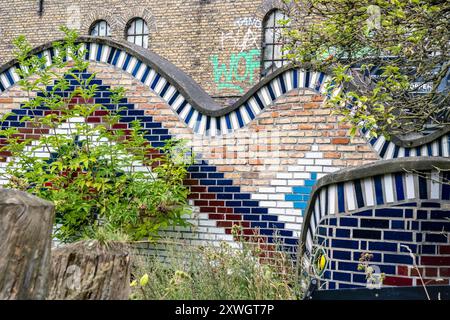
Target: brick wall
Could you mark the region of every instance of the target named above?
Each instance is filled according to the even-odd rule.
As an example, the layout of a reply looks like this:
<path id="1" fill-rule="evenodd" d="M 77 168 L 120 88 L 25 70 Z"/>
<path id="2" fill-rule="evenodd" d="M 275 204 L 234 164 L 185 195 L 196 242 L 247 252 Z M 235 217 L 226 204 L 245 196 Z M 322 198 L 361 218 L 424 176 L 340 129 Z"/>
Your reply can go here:
<path id="1" fill-rule="evenodd" d="M 33 47 L 62 37 L 62 33 L 57 29 L 63 24 L 79 30 L 80 34 L 87 35 L 91 25 L 95 20 L 104 19 L 110 24 L 112 37 L 119 40 L 124 39 L 126 26 L 129 20 L 135 17 L 143 17 L 146 21 L 150 29 L 149 49 L 169 60 L 188 74 L 209 93 L 225 103 L 233 101 L 259 80 L 259 71 L 261 40 L 261 22 L 267 12 L 276 7 L 283 7 L 282 1 L 266 0 L 197 0 L 193 1 L 171 0 L 158 1 L 142 0 L 123 1 L 115 0 L 72 1 L 66 0 L 44 0 L 44 10 L 41 17 L 38 13 L 38 1 L 24 0 L 12 0 L 0 7 L 0 65 L 12 59 L 12 40 L 20 34 L 26 35 Z M 238 68 L 233 72 L 229 66 L 237 61 Z M 231 81 L 224 81 L 228 73 Z M 215 75 L 221 79 L 215 83 Z M 213 61 L 217 63 L 215 69 Z"/>
<path id="2" fill-rule="evenodd" d="M 350 139 L 347 135 L 347 127 L 338 123 L 338 119 L 322 106 L 323 97 L 309 90 L 297 89 L 278 99 L 247 126 L 222 137 L 207 137 L 194 134 L 160 97 L 129 74 L 111 66 L 93 62 L 88 71 L 94 73 L 102 90 L 110 86 L 123 86 L 126 90 L 128 113 L 123 115 L 120 127 L 126 128 L 131 120 L 139 119 L 148 130 L 147 137 L 155 146 L 171 136 L 187 139 L 200 160 L 190 168 L 190 175 L 185 182 L 191 189 L 190 200 L 195 209 L 190 219 L 195 224 L 191 230 L 181 229 L 168 230 L 165 235 L 185 239 L 194 243 L 223 240 L 232 241 L 231 229 L 234 224 L 242 225 L 245 235 L 259 234 L 266 243 L 281 242 L 287 250 L 295 250 L 299 239 L 303 213 L 312 187 L 317 179 L 340 168 L 368 163 L 378 158 L 362 137 Z M 0 95 L 1 113 L 11 110 L 20 115 L 20 104 L 28 98 L 15 85 Z M 10 118 L 3 126 L 18 126 L 17 119 Z M 23 127 L 24 133 L 38 135 L 45 132 L 35 129 L 30 133 Z M 100 113 L 93 119 L 87 119 L 88 122 L 101 121 Z"/>

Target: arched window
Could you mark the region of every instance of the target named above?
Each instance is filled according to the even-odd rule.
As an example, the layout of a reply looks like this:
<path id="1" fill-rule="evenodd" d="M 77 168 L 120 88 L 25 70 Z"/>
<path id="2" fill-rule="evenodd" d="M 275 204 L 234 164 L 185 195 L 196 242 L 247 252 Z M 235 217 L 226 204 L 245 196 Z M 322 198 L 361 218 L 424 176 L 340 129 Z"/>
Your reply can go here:
<path id="1" fill-rule="evenodd" d="M 126 36 L 127 36 L 127 41 L 143 47 L 148 49 L 148 42 L 149 32 L 147 24 L 142 18 L 133 18 L 128 24 Z"/>
<path id="2" fill-rule="evenodd" d="M 110 28 L 108 23 L 104 20 L 99 20 L 94 23 L 91 26 L 89 34 L 92 36 L 102 36 L 107 37 L 111 36 L 110 32 Z"/>
<path id="3" fill-rule="evenodd" d="M 287 63 L 283 57 L 284 52 L 282 51 L 283 41 L 283 30 L 287 26 L 281 24 L 280 21 L 289 18 L 282 10 L 276 9 L 269 12 L 263 20 L 262 55 L 262 70 L 261 75 L 265 76 Z"/>

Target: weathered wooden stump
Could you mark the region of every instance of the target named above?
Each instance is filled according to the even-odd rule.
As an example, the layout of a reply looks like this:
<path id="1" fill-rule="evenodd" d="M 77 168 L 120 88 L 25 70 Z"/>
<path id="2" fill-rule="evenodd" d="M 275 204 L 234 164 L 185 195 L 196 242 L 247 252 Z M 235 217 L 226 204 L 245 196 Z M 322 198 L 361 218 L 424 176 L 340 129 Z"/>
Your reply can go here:
<path id="1" fill-rule="evenodd" d="M 52 227 L 54 218 L 54 206 L 49 202 L 24 192 L 10 189 L 0 189 L 0 299 L 45 299 L 48 291 L 48 281 L 51 262 L 50 256 Z"/>
<path id="2" fill-rule="evenodd" d="M 89 300 L 117 300 L 128 299 L 130 294 L 130 258 L 128 246 L 121 243 L 113 243 L 106 246 L 102 245 L 97 241 L 82 241 L 56 248 L 52 252 L 52 267 L 49 294 L 47 299 L 65 300 L 66 299 Z"/>

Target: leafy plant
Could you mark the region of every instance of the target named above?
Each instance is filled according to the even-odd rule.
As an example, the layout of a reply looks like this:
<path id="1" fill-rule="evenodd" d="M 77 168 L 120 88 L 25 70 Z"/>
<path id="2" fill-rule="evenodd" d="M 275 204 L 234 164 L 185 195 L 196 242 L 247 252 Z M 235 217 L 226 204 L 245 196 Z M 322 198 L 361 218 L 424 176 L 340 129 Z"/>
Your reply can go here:
<path id="1" fill-rule="evenodd" d="M 355 134 L 357 128 L 366 128 L 375 136 L 382 133 L 386 136 L 412 133 L 423 130 L 428 127 L 439 127 L 450 123 L 448 80 L 450 76 L 449 49 L 449 16 L 450 2 L 443 0 L 428 1 L 422 0 L 407 0 L 403 1 L 381 0 L 374 1 L 364 0 L 285 0 L 289 5 L 292 28 L 285 34 L 287 58 L 301 65 L 329 73 L 331 78 L 327 89 L 334 92 L 328 101 L 328 105 L 347 122 L 352 125 L 351 133 Z"/>
<path id="2" fill-rule="evenodd" d="M 65 40 L 54 44 L 55 57 L 50 64 L 45 56 L 30 55 L 31 47 L 23 35 L 15 40 L 16 56 L 21 67 L 17 72 L 21 79 L 18 83 L 30 98 L 22 107 L 30 112 L 28 116 L 22 116 L 20 122 L 36 132 L 43 133 L 39 137 L 23 135 L 19 128 L 10 128 L 0 131 L 0 135 L 7 141 L 1 151 L 10 152 L 12 160 L 8 163 L 5 174 L 9 182 L 6 187 L 21 189 L 53 202 L 56 208 L 56 238 L 63 242 L 71 242 L 83 238 L 98 238 L 103 241 L 108 238 L 137 240 L 147 237 L 155 237 L 160 229 L 170 225 L 185 225 L 184 215 L 190 212 L 187 200 L 188 190 L 182 183 L 192 159 L 184 142 L 180 140 L 170 140 L 162 147 L 153 149 L 144 136 L 144 130 L 138 121 L 134 121 L 128 130 L 114 129 L 120 119 L 121 107 L 125 92 L 122 87 L 110 90 L 110 97 L 113 108 L 94 103 L 99 87 L 93 81 L 95 73 L 88 77 L 85 71 L 90 64 L 83 59 L 87 51 L 76 41 L 78 33 L 63 27 Z M 102 109 L 102 122 L 94 124 L 83 120 L 94 115 Z M 2 118 L 6 119 L 12 114 L 7 114 Z"/>

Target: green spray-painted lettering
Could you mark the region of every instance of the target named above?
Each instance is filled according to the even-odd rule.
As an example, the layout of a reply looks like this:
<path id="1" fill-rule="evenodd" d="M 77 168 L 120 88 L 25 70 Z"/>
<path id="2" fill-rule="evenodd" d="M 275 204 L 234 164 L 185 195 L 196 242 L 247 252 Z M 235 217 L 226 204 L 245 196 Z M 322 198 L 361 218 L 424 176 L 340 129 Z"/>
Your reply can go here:
<path id="1" fill-rule="evenodd" d="M 246 84 L 254 84 L 254 73 L 260 66 L 259 58 L 261 53 L 259 49 L 251 49 L 253 50 L 245 51 L 231 55 L 228 66 L 224 63 L 220 63 L 218 55 L 211 56 L 211 60 L 213 65 L 213 70 L 214 80 L 218 87 L 218 89 L 232 89 L 239 90 L 240 94 L 244 92 L 243 86 Z M 244 72 L 239 73 L 239 66 L 245 64 Z"/>

